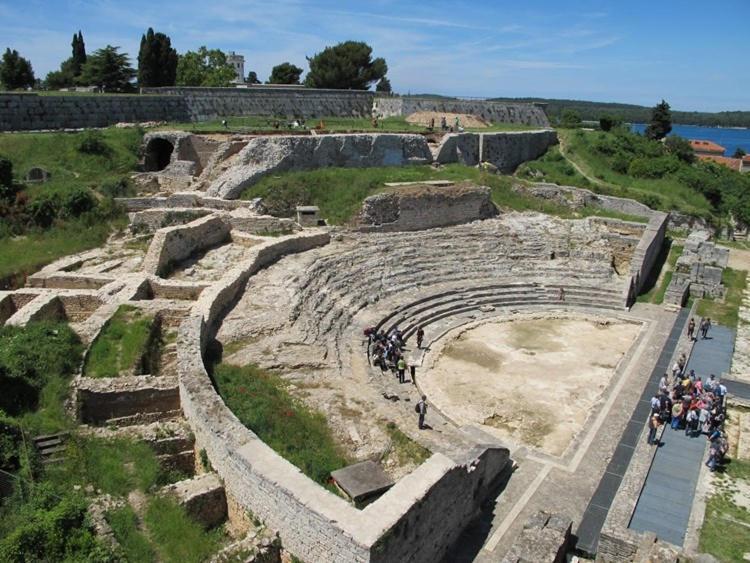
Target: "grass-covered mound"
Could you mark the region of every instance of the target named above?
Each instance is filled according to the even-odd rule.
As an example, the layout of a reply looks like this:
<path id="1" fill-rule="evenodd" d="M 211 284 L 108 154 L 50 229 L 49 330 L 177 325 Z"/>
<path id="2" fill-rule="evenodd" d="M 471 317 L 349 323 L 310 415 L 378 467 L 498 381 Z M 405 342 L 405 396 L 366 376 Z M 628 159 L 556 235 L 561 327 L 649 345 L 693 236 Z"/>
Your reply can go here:
<path id="1" fill-rule="evenodd" d="M 568 218 L 595 215 L 609 216 L 627 219 L 637 219 L 625 215 L 589 208 L 574 212 L 567 207 L 521 193 L 511 188 L 520 182 L 512 177 L 490 173 L 477 168 L 453 164 L 436 169 L 430 166 L 380 167 L 366 168 L 325 168 L 311 171 L 289 172 L 268 176 L 242 193 L 242 199 L 262 198 L 270 213 L 279 216 L 293 216 L 297 205 L 319 205 L 323 217 L 331 224 L 345 224 L 356 214 L 365 198 L 383 190 L 385 182 L 413 182 L 433 180 L 467 181 L 491 188 L 493 202 L 504 210 L 536 211 Z"/>
<path id="2" fill-rule="evenodd" d="M 97 378 L 114 377 L 135 372 L 144 373 L 150 373 L 154 363 L 152 360 L 149 348 L 154 346 L 154 317 L 135 307 L 127 305 L 121 305 L 104 327 L 92 345 L 87 357 L 83 372 L 85 376 Z"/>
<path id="3" fill-rule="evenodd" d="M 226 364 L 220 364 L 214 367 L 213 376 L 217 390 L 229 408 L 245 426 L 254 432 L 268 445 L 314 480 L 322 484 L 327 483 L 331 472 L 347 465 L 347 460 L 337 446 L 324 416 L 320 413 L 312 410 L 290 395 L 282 378 L 253 366 L 238 367 Z"/>
<path id="4" fill-rule="evenodd" d="M 0 281 L 7 285 L 19 284 L 13 277 L 30 273 L 57 258 L 101 245 L 115 224 L 122 224 L 122 214 L 113 203 L 112 198 L 132 194 L 132 189 L 126 176 L 137 167 L 143 131 L 137 129 L 112 129 L 74 133 L 34 133 L 0 134 L 0 243 L 4 249 L 0 256 Z M 25 184 L 22 179 L 32 167 L 42 167 L 51 174 L 49 181 L 41 184 Z"/>
<path id="5" fill-rule="evenodd" d="M 653 208 L 669 211 L 675 210 L 719 222 L 731 214 L 742 222 L 750 224 L 750 177 L 714 163 L 697 160 L 684 140 L 671 138 L 665 143 L 651 140 L 622 128 L 617 128 L 610 132 L 571 130 L 558 130 L 565 159 L 553 149 L 540 159 L 523 164 L 517 173 L 520 177 L 588 188 L 601 193 L 636 199 Z M 570 163 L 575 163 L 587 177 L 583 177 Z"/>

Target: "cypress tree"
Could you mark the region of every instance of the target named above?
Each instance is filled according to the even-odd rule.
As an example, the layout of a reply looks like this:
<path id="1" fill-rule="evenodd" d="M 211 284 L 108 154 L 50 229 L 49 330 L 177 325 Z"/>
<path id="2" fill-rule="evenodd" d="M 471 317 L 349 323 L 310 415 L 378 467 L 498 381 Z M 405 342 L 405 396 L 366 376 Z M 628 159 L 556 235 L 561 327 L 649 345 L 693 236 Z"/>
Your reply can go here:
<path id="1" fill-rule="evenodd" d="M 645 136 L 654 140 L 660 140 L 672 131 L 672 119 L 670 107 L 668 103 L 663 100 L 653 108 L 652 113 L 651 120 L 645 131 Z"/>
<path id="2" fill-rule="evenodd" d="M 146 33 L 142 36 L 138 58 L 138 78 L 139 86 L 146 87 L 172 86 L 175 82 L 178 58 L 176 50 L 171 47 L 171 41 L 168 36 L 149 28 Z"/>
<path id="3" fill-rule="evenodd" d="M 74 76 L 78 77 L 81 73 L 81 70 L 87 59 L 84 40 L 81 31 L 79 30 L 78 34 L 74 34 L 72 44 L 72 55 L 71 64 Z"/>

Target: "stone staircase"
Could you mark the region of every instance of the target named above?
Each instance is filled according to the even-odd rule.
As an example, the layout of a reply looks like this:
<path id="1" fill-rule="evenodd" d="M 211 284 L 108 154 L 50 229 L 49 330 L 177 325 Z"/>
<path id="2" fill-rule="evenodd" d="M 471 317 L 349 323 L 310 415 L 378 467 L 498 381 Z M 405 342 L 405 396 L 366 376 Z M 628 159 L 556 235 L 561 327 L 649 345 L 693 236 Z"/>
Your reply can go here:
<path id="1" fill-rule="evenodd" d="M 70 436 L 69 432 L 55 433 L 57 434 L 41 435 L 33 438 L 34 445 L 38 452 L 43 465 L 50 465 L 64 461 L 64 453 L 66 449 L 66 443 Z"/>

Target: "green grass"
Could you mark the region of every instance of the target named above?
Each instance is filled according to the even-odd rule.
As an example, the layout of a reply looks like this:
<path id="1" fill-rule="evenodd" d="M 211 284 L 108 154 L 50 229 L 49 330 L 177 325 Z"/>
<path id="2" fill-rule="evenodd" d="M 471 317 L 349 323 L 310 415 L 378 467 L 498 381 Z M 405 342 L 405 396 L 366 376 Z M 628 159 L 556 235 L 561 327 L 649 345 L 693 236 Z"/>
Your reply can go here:
<path id="1" fill-rule="evenodd" d="M 312 410 L 289 394 L 286 388 L 286 383 L 281 377 L 253 366 L 239 367 L 220 363 L 214 368 L 213 377 L 218 391 L 227 405 L 245 426 L 253 431 L 268 445 L 314 480 L 322 484 L 327 484 L 331 472 L 347 465 L 348 461 L 339 449 L 323 414 Z"/>
<path id="2" fill-rule="evenodd" d="M 97 378 L 110 377 L 117 377 L 123 374 L 130 374 L 137 365 L 148 351 L 152 333 L 154 317 L 133 306 L 122 305 L 116 312 L 103 329 L 92 345 L 86 360 L 83 372 L 84 376 Z"/>
<path id="3" fill-rule="evenodd" d="M 736 481 L 741 480 L 746 482 L 750 481 L 750 462 L 742 460 L 732 459 L 726 467 L 725 474 L 716 474 L 718 492 L 711 496 L 707 501 L 703 526 L 700 531 L 699 550 L 710 554 L 716 557 L 721 561 L 742 561 L 746 553 L 750 552 L 750 511 L 734 503 L 731 492 L 736 489 Z"/>
<path id="4" fill-rule="evenodd" d="M 671 175 L 657 179 L 637 178 L 626 173 L 619 173 L 612 169 L 609 159 L 592 149 L 598 138 L 607 138 L 608 133 L 573 130 L 559 130 L 558 134 L 564 143 L 566 156 L 574 161 L 588 175 L 601 181 L 604 185 L 596 185 L 588 181 L 573 184 L 598 192 L 621 197 L 633 198 L 650 206 L 665 210 L 676 210 L 702 217 L 710 217 L 713 212 L 711 205 L 704 195 L 694 190 Z M 524 166 L 534 167 L 534 163 L 528 163 Z M 573 182 L 577 181 L 577 176 L 573 176 Z"/>
<path id="5" fill-rule="evenodd" d="M 260 116 L 235 116 L 226 118 L 229 128 L 223 128 L 222 119 L 209 120 L 197 123 L 170 123 L 158 129 L 180 129 L 195 132 L 226 132 L 275 131 L 274 123 L 277 119 L 280 123 L 279 132 L 299 132 L 301 128 L 293 129 L 287 128 L 288 119 Z M 373 127 L 371 118 L 323 117 L 306 120 L 306 127 L 315 129 L 322 120 L 326 131 L 341 132 L 406 132 L 419 133 L 428 131 L 426 126 L 408 123 L 404 117 L 391 117 L 379 120 L 377 129 Z M 538 129 L 539 128 L 520 124 L 494 123 L 488 127 L 482 128 L 466 128 L 466 131 L 486 132 L 499 131 L 518 131 Z"/>
<path id="6" fill-rule="evenodd" d="M 646 303 L 661 304 L 663 303 L 664 296 L 672 279 L 676 262 L 679 257 L 682 253 L 684 247 L 680 245 L 672 244 L 666 261 L 666 270 L 664 270 L 664 265 L 654 271 L 664 271 L 661 281 L 658 286 L 652 284 L 650 289 L 637 297 L 637 301 Z"/>
<path id="7" fill-rule="evenodd" d="M 64 487 L 76 484 L 90 484 L 106 493 L 118 496 L 126 496 L 130 491 L 137 489 L 146 492 L 157 486 L 169 483 L 184 477 L 179 473 L 166 470 L 161 467 L 154 451 L 144 442 L 120 438 L 111 440 L 89 437 L 73 437 L 65 454 L 65 460 L 63 464 L 50 467 L 47 475 L 50 481 Z"/>
<path id="8" fill-rule="evenodd" d="M 127 505 L 111 511 L 106 514 L 106 519 L 112 529 L 115 538 L 121 547 L 127 561 L 138 562 L 154 561 L 156 554 L 147 537 L 138 528 L 137 518 L 134 512 L 130 506 Z"/>
<path id="9" fill-rule="evenodd" d="M 725 268 L 722 275 L 722 281 L 727 289 L 725 297 L 723 301 L 705 298 L 699 300 L 696 311 L 697 315 L 703 317 L 710 317 L 713 323 L 717 323 L 730 328 L 736 328 L 739 321 L 739 311 L 742 301 L 742 295 L 746 286 L 747 278 L 747 271 L 734 270 L 730 268 Z"/>
<path id="10" fill-rule="evenodd" d="M 430 166 L 383 167 L 363 168 L 328 168 L 299 172 L 288 172 L 266 177 L 242 193 L 242 199 L 262 198 L 270 213 L 279 216 L 292 216 L 297 205 L 318 205 L 322 215 L 330 224 L 346 224 L 356 214 L 365 198 L 385 189 L 384 182 L 413 182 L 433 180 L 467 181 L 492 188 L 492 200 L 503 210 L 536 211 L 566 218 L 571 218 L 595 215 L 645 222 L 645 219 L 588 207 L 575 212 L 565 206 L 515 191 L 512 186 L 524 183 L 510 176 L 497 175 L 472 167 L 452 163 L 437 170 Z"/>
<path id="11" fill-rule="evenodd" d="M 390 438 L 393 451 L 400 464 L 412 463 L 419 465 L 428 459 L 432 455 L 429 450 L 413 440 L 401 431 L 392 421 L 386 424 L 385 429 Z"/>
<path id="12" fill-rule="evenodd" d="M 544 155 L 537 159 L 523 164 L 519 167 L 516 173 L 519 177 L 534 181 L 543 181 L 562 185 L 575 186 L 589 189 L 593 189 L 594 186 L 571 165 L 564 157 L 561 153 L 558 147 L 551 147 Z"/>
<path id="13" fill-rule="evenodd" d="M 0 253 L 0 287 L 5 279 L 7 286 L 14 287 L 20 285 L 23 278 L 60 257 L 85 251 L 102 245 L 106 240 L 112 229 L 112 224 L 85 225 L 81 222 L 72 222 L 63 226 L 44 231 L 33 231 L 23 236 L 0 238 L 2 249 Z"/>
<path id="14" fill-rule="evenodd" d="M 184 509 L 173 500 L 165 497 L 154 497 L 150 501 L 146 510 L 144 521 L 155 546 L 160 560 L 169 563 L 199 563 L 208 559 L 216 550 L 219 546 L 221 538 L 221 530 L 207 531 L 188 516 Z"/>

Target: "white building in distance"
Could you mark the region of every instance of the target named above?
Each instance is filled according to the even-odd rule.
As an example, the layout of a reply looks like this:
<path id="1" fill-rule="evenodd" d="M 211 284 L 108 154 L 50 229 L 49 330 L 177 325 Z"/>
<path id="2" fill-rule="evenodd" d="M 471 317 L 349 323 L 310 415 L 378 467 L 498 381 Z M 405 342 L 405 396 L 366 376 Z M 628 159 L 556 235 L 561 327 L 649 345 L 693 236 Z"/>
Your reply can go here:
<path id="1" fill-rule="evenodd" d="M 244 63 L 244 55 L 237 54 L 233 51 L 230 51 L 227 55 L 227 62 L 234 68 L 236 75 L 235 79 L 232 83 L 241 84 L 245 82 Z"/>

